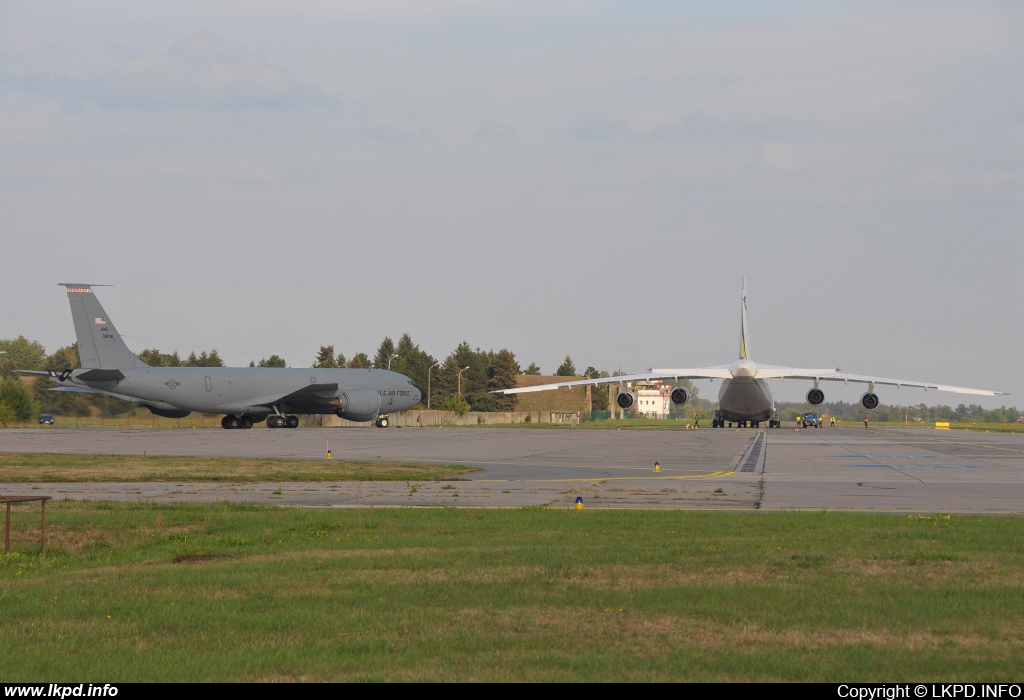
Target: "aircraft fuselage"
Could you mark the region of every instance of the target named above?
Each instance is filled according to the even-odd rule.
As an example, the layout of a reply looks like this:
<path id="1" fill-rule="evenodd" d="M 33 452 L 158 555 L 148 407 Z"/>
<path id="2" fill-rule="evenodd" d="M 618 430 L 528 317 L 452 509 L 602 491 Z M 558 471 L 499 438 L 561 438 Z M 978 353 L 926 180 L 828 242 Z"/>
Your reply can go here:
<path id="1" fill-rule="evenodd" d="M 768 380 L 755 378 L 757 365 L 749 360 L 741 360 L 728 367 L 733 374 L 732 378 L 723 380 L 719 390 L 719 410 L 723 420 L 736 422 L 745 421 L 759 422 L 768 420 L 774 411 L 774 403 Z"/>
<path id="2" fill-rule="evenodd" d="M 377 393 L 380 406 L 372 408 L 373 416 L 361 420 L 372 420 L 378 412 L 384 414 L 408 409 L 421 401 L 422 393 L 405 375 L 380 369 L 171 367 L 126 368 L 97 375 L 96 370 L 74 370 L 67 383 L 130 398 L 159 410 L 176 410 L 243 415 L 264 416 L 276 409 L 283 413 L 344 413 L 343 395 L 358 392 L 364 400 Z M 260 395 L 255 395 L 253 390 L 258 387 Z"/>

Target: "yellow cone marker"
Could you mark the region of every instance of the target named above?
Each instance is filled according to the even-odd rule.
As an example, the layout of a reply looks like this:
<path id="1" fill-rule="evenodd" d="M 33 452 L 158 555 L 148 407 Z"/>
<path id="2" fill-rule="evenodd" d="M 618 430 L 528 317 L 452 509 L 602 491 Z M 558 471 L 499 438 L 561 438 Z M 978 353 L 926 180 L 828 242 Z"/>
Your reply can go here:
<path id="1" fill-rule="evenodd" d="M 583 509 L 583 500 L 581 496 L 577 496 L 575 500 L 575 509 L 579 511 Z"/>
<path id="2" fill-rule="evenodd" d="M 327 442 L 327 446 L 326 459 L 331 460 L 332 458 L 332 453 L 329 447 L 329 439 Z"/>
<path id="3" fill-rule="evenodd" d="M 660 466 L 659 462 L 655 462 L 654 468 L 654 472 L 660 472 Z"/>

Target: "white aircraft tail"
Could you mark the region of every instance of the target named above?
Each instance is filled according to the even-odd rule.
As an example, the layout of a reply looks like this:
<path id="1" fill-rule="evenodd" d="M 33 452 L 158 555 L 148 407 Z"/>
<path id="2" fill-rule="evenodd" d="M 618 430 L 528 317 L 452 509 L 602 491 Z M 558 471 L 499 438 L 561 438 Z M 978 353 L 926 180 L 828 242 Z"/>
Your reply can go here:
<path id="1" fill-rule="evenodd" d="M 93 293 L 91 284 L 59 283 L 66 288 L 71 308 L 78 345 L 78 350 L 82 367 L 89 369 L 123 369 L 147 366 L 132 353 L 121 338 Z"/>
<path id="2" fill-rule="evenodd" d="M 741 340 L 739 358 L 741 360 L 747 360 L 749 351 L 749 336 L 746 297 L 745 279 L 744 277 L 742 288 L 741 326 Z"/>

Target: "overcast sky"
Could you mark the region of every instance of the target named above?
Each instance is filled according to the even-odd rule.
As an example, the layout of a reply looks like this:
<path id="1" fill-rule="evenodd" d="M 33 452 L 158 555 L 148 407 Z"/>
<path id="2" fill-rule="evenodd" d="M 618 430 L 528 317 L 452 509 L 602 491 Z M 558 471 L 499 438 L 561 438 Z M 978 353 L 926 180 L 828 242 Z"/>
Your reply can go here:
<path id="1" fill-rule="evenodd" d="M 98 296 L 133 350 L 218 350 L 230 366 L 278 353 L 292 366 L 309 366 L 323 343 L 350 356 L 408 331 L 421 348 L 441 359 L 463 340 L 486 349 L 508 348 L 550 374 L 566 352 L 579 368 L 695 367 L 732 361 L 738 353 L 741 280 L 746 277 L 754 360 L 1007 391 L 1015 395 L 977 403 L 1024 406 L 1024 130 L 1024 6 L 1016 2 L 481 2 L 257 2 L 0 2 L 0 226 L 2 246 L 0 337 L 28 336 L 52 350 L 75 340 L 66 298 L 57 282 L 107 283 Z M 883 403 L 959 403 L 969 397 L 882 388 Z M 856 400 L 863 388 L 826 388 L 829 399 Z M 800 399 L 806 388 L 788 382 L 777 395 Z"/>

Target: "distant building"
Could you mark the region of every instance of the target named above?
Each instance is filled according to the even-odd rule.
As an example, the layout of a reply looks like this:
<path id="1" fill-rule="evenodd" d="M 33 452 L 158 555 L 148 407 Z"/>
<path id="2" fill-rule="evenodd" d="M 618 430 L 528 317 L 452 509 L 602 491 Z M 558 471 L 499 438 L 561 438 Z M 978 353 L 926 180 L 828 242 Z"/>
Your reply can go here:
<path id="1" fill-rule="evenodd" d="M 634 388 L 637 398 L 636 414 L 645 418 L 658 419 L 667 419 L 670 415 L 670 394 L 673 386 L 658 383 L 638 384 Z"/>

